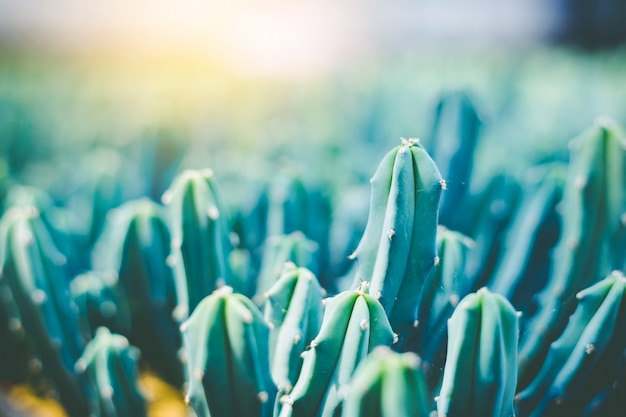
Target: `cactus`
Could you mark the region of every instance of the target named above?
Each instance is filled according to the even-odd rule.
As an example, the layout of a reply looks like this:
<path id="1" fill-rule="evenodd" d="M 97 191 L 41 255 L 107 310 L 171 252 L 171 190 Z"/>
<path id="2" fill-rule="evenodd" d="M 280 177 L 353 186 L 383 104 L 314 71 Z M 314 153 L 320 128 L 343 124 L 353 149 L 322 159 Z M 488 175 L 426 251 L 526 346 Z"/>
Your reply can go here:
<path id="1" fill-rule="evenodd" d="M 260 305 L 263 301 L 264 295 L 278 279 L 281 274 L 286 262 L 291 262 L 300 267 L 305 267 L 313 270 L 315 257 L 318 248 L 314 242 L 306 238 L 304 234 L 300 232 L 294 232 L 289 235 L 276 235 L 268 238 L 265 245 L 261 267 L 257 280 L 255 302 Z"/>
<path id="2" fill-rule="evenodd" d="M 198 171 L 187 170 L 177 176 L 170 188 L 164 193 L 162 199 L 169 209 L 172 240 L 171 246 L 172 252 L 168 261 L 174 270 L 177 297 L 176 318 L 182 322 L 202 299 L 219 287 L 232 284 L 227 258 L 231 250 L 231 245 L 226 214 L 221 202 L 213 172 L 209 170 Z"/>
<path id="3" fill-rule="evenodd" d="M 288 263 L 285 267 L 279 279 L 265 294 L 265 317 L 270 325 L 269 342 L 271 373 L 280 393 L 289 393 L 296 381 L 302 365 L 302 359 L 301 354 L 318 333 L 320 329 L 322 317 L 322 305 L 323 291 L 316 277 L 307 268 L 300 268 Z"/>
<path id="4" fill-rule="evenodd" d="M 405 140 L 386 155 L 378 167 L 371 181 L 372 186 L 369 217 L 365 231 L 359 245 L 352 256 L 357 260 L 354 287 L 358 287 L 362 281 L 370 281 L 370 293 L 380 295 L 380 302 L 389 316 L 392 327 L 401 334 L 415 325 L 422 289 L 435 263 L 437 216 L 441 192 L 445 185 L 434 163 L 417 139 Z"/>
<path id="5" fill-rule="evenodd" d="M 233 293 L 231 287 L 224 286 L 202 300 L 182 327 L 188 382 L 186 399 L 198 417 L 217 417 L 248 416 L 269 417 L 272 413 L 276 389 L 270 373 L 268 346 L 268 327 L 261 313 L 251 300 L 240 294 Z"/>
<path id="6" fill-rule="evenodd" d="M 561 163 L 557 162 L 547 166 L 538 168 L 536 183 L 531 184 L 525 191 L 517 214 L 511 222 L 502 249 L 502 255 L 491 277 L 489 286 L 492 291 L 502 294 L 511 301 L 514 306 L 525 314 L 531 310 L 533 297 L 545 284 L 549 273 L 550 261 L 550 253 L 558 239 L 560 228 L 557 211 L 557 206 L 561 200 L 563 187 L 565 180 L 565 166 Z"/>
<path id="7" fill-rule="evenodd" d="M 429 375 L 429 383 L 431 378 L 438 382 L 445 359 L 445 347 L 447 336 L 447 322 L 461 298 L 465 296 L 464 292 L 466 276 L 464 270 L 466 259 L 474 244 L 472 240 L 460 233 L 449 230 L 443 226 L 439 226 L 437 236 L 437 261 L 433 273 L 433 278 L 424 289 L 424 298 L 418 318 L 416 350 L 428 367 Z"/>
<path id="8" fill-rule="evenodd" d="M 626 279 L 621 272 L 615 271 L 605 279 L 580 292 L 576 296 L 578 304 L 562 335 L 550 345 L 550 350 L 536 378 L 522 391 L 516 396 L 516 404 L 521 415 L 534 417 L 542 416 L 581 415 L 585 407 L 596 395 L 610 388 L 616 380 L 618 371 L 615 365 L 619 363 L 626 347 Z"/>
<path id="9" fill-rule="evenodd" d="M 183 384 L 183 369 L 177 354 L 181 346 L 181 338 L 177 323 L 173 318 L 173 312 L 176 306 L 175 282 L 172 269 L 167 264 L 170 248 L 170 234 L 162 207 L 147 199 L 140 199 L 127 202 L 110 212 L 101 237 L 94 247 L 92 267 L 105 275 L 117 277 L 116 291 L 120 294 L 119 308 L 128 310 L 130 329 L 123 333 L 133 345 L 141 349 L 143 357 L 155 371 L 176 387 Z"/>
<path id="10" fill-rule="evenodd" d="M 8 321 L 8 326 L 25 351 L 32 352 L 35 356 L 29 360 L 29 368 L 40 369 L 51 382 L 70 416 L 87 416 L 87 396 L 74 371 L 74 363 L 82 351 L 84 344 L 76 315 L 77 309 L 71 299 L 65 267 L 66 259 L 56 248 L 36 209 L 32 207 L 17 207 L 7 211 L 0 221 L 0 291 L 3 295 L 1 308 L 5 310 Z"/>
<path id="11" fill-rule="evenodd" d="M 609 120 L 600 119 L 571 143 L 570 147 L 572 154 L 563 199 L 564 207 L 562 233 L 554 253 L 553 266 L 547 285 L 538 296 L 540 309 L 528 322 L 520 342 L 520 386 L 525 387 L 536 375 L 548 351 L 549 345 L 563 331 L 568 318 L 575 308 L 573 295 L 607 275 L 613 270 L 623 266 L 626 247 L 619 247 L 616 240 L 624 227 L 624 214 L 626 210 L 626 138 L 621 130 Z"/>
<path id="12" fill-rule="evenodd" d="M 449 92 L 441 97 L 436 107 L 432 131 L 429 140 L 429 151 L 446 182 L 447 192 L 442 195 L 439 217 L 439 223 L 456 229 L 458 218 L 458 209 L 466 194 L 469 189 L 469 182 L 472 176 L 474 154 L 477 146 L 481 122 L 475 106 L 466 92 Z"/>
<path id="13" fill-rule="evenodd" d="M 310 342 L 310 348 L 303 353 L 303 364 L 300 374 L 292 391 L 280 399 L 282 406 L 279 417 L 329 417 L 338 412 L 348 384 L 356 367 L 376 346 L 392 346 L 396 337 L 392 330 L 383 307 L 377 299 L 366 293 L 367 283 L 363 283 L 357 291 L 345 291 L 327 300 L 321 328 L 318 335 Z"/>
<path id="14" fill-rule="evenodd" d="M 437 409 L 440 416 L 453 417 L 459 416 L 466 417 L 514 417 L 514 396 L 516 388 L 517 372 L 518 314 L 505 298 L 482 287 L 478 292 L 467 295 L 461 300 L 450 319 L 448 326 L 449 330 L 447 355 L 440 394 L 437 399 Z"/>
<path id="15" fill-rule="evenodd" d="M 90 271 L 77 276 L 70 282 L 70 291 L 73 299 L 78 308 L 78 316 L 85 339 L 88 340 L 94 337 L 96 330 L 100 327 L 104 327 L 128 334 L 130 330 L 130 315 L 125 300 L 120 299 L 120 294 L 116 287 L 117 281 L 117 275 L 96 272 Z"/>
<path id="16" fill-rule="evenodd" d="M 384 347 L 376 347 L 368 357 L 359 364 L 350 383 L 344 403 L 342 417 L 430 417 L 428 394 L 425 377 L 421 368 L 421 360 L 416 354 L 409 352 L 400 354 Z"/>
<path id="17" fill-rule="evenodd" d="M 139 356 L 139 350 L 129 344 L 128 340 L 120 335 L 111 334 L 109 330 L 101 327 L 97 329 L 95 336 L 87 345 L 82 355 L 76 363 L 76 368 L 88 382 L 93 392 L 89 416 L 102 417 L 135 416 L 139 417 L 147 416 L 147 409 L 146 400 L 138 385 L 138 373 L 137 364 Z"/>

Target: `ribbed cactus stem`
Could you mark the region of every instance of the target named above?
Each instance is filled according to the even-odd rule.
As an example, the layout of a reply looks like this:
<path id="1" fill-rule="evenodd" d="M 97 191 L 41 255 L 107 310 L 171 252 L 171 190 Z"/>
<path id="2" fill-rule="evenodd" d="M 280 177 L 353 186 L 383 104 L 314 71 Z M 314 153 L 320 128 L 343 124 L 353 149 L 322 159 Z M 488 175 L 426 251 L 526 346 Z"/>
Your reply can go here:
<path id="1" fill-rule="evenodd" d="M 436 236 L 438 209 L 441 191 L 446 186 L 435 164 L 417 139 L 408 139 L 391 151 L 384 157 L 371 180 L 371 194 L 369 218 L 362 240 L 352 256 L 356 259 L 356 274 L 353 288 L 357 288 L 362 281 L 370 282 L 369 292 L 378 298 L 388 315 L 393 328 L 402 333 L 416 322 L 422 289 L 435 263 L 436 255 Z"/>
<path id="2" fill-rule="evenodd" d="M 437 409 L 440 417 L 514 417 L 513 403 L 517 378 L 517 362 L 518 314 L 504 297 L 482 288 L 478 292 L 467 295 L 458 305 L 449 321 L 448 349 L 440 394 L 437 399 Z"/>

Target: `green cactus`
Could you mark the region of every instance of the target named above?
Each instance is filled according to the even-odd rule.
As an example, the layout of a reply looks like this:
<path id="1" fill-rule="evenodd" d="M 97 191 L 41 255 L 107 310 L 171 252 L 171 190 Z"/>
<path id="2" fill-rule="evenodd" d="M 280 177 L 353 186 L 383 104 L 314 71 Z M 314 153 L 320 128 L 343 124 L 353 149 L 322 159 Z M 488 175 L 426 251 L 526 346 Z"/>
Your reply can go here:
<path id="1" fill-rule="evenodd" d="M 532 308 L 533 296 L 545 285 L 550 265 L 550 253 L 558 239 L 560 228 L 557 207 L 561 200 L 565 177 L 565 166 L 558 161 L 547 166 L 541 166 L 531 173 L 538 177 L 525 190 L 518 212 L 511 222 L 502 249 L 502 254 L 490 279 L 489 288 L 493 291 L 504 295 L 519 310 L 525 313 Z"/>
<path id="2" fill-rule="evenodd" d="M 371 180 L 372 186 L 369 217 L 363 237 L 353 255 L 357 262 L 353 287 L 357 288 L 362 281 L 370 282 L 369 292 L 380 297 L 380 302 L 389 316 L 392 327 L 401 334 L 415 325 L 422 289 L 435 263 L 437 216 L 441 192 L 446 186 L 434 162 L 416 139 L 410 139 L 395 148 L 384 157 Z"/>
<path id="3" fill-rule="evenodd" d="M 256 289 L 256 295 L 253 300 L 260 306 L 264 299 L 264 295 L 280 277 L 286 262 L 291 262 L 300 267 L 305 267 L 311 270 L 314 268 L 314 262 L 318 247 L 316 243 L 306 238 L 304 234 L 300 232 L 294 232 L 288 235 L 277 235 L 269 237 L 266 241 L 260 271 L 257 278 Z"/>
<path id="4" fill-rule="evenodd" d="M 5 212 L 0 222 L 0 290 L 2 296 L 2 307 L 8 320 L 8 327 L 25 351 L 34 353 L 34 357 L 29 359 L 29 368 L 33 370 L 42 370 L 55 388 L 60 399 L 70 416 L 87 416 L 87 396 L 74 371 L 74 363 L 82 351 L 84 343 L 77 318 L 77 309 L 71 298 L 69 288 L 69 280 L 65 269 L 66 259 L 56 248 L 37 210 L 32 207 L 16 207 Z"/>
<path id="5" fill-rule="evenodd" d="M 450 319 L 447 355 L 440 394 L 437 399 L 437 409 L 440 416 L 453 417 L 459 416 L 466 417 L 511 417 L 515 416 L 513 403 L 516 388 L 517 374 L 518 314 L 505 298 L 482 287 L 478 292 L 467 295 L 461 300 Z"/>
<path id="6" fill-rule="evenodd" d="M 85 339 L 88 340 L 94 337 L 96 330 L 100 327 L 104 327 L 128 334 L 130 330 L 130 315 L 125 300 L 120 300 L 120 294 L 116 287 L 117 283 L 117 275 L 89 271 L 73 278 L 70 284 L 70 291 L 73 299 L 78 308 L 78 316 Z"/>
<path id="7" fill-rule="evenodd" d="M 203 298 L 222 286 L 231 284 L 231 276 L 227 259 L 232 248 L 225 210 L 222 205 L 213 172 L 209 170 L 187 170 L 177 176 L 170 188 L 164 193 L 162 199 L 169 209 L 172 241 L 171 246 L 172 252 L 168 261 L 174 270 L 177 299 L 176 316 L 179 321 L 184 321 Z"/>
<path id="8" fill-rule="evenodd" d="M 392 330 L 383 307 L 377 299 L 366 293 L 367 283 L 363 283 L 357 291 L 345 291 L 327 300 L 321 328 L 318 335 L 310 342 L 310 348 L 303 353 L 303 364 L 300 374 L 292 391 L 280 399 L 282 406 L 279 417 L 329 417 L 337 414 L 346 389 L 354 371 L 360 362 L 377 346 L 391 346 L 397 337 Z"/>
<path id="9" fill-rule="evenodd" d="M 617 379 L 619 369 L 615 366 L 620 362 L 626 346 L 626 278 L 620 271 L 615 271 L 605 279 L 580 292 L 576 296 L 578 304 L 562 335 L 550 345 L 550 350 L 536 378 L 522 391 L 516 396 L 516 404 L 521 415 L 535 417 L 544 416 L 581 415 L 585 407 L 593 398 L 604 390 L 609 389 Z"/>
<path id="10" fill-rule="evenodd" d="M 571 159 L 563 198 L 562 233 L 558 244 L 554 251 L 553 268 L 546 286 L 538 295 L 539 310 L 528 322 L 520 342 L 520 387 L 526 387 L 538 372 L 548 351 L 550 343 L 556 339 L 565 327 L 568 318 L 575 308 L 574 294 L 607 275 L 613 270 L 623 266 L 626 247 L 619 247 L 616 240 L 624 227 L 624 214 L 626 210 L 626 136 L 611 120 L 601 119 L 570 143 Z"/>
<path id="11" fill-rule="evenodd" d="M 427 417 L 431 415 L 429 405 L 428 390 L 420 358 L 412 352 L 402 353 L 397 353 L 386 347 L 377 347 L 358 366 L 349 385 L 343 407 L 342 417 Z"/>
<path id="12" fill-rule="evenodd" d="M 296 381 L 302 365 L 302 359 L 301 354 L 318 333 L 321 325 L 323 311 L 322 307 L 323 291 L 317 279 L 310 270 L 287 263 L 280 277 L 275 283 L 265 294 L 266 301 L 264 313 L 266 319 L 270 325 L 269 342 L 271 372 L 280 393 L 289 393 Z"/>
<path id="13" fill-rule="evenodd" d="M 138 368 L 139 350 L 131 345 L 125 337 L 111 333 L 108 329 L 102 327 L 97 329 L 95 336 L 87 345 L 82 355 L 76 363 L 76 368 L 89 383 L 92 393 L 92 398 L 90 406 L 90 416 L 98 417 L 147 416 L 147 405 L 146 400 L 138 384 Z"/>
<path id="14" fill-rule="evenodd" d="M 104 229 L 94 248 L 92 258 L 92 268 L 104 275 L 116 277 L 116 290 L 119 294 L 119 308 L 128 310 L 130 328 L 122 334 L 128 338 L 132 344 L 142 350 L 142 357 L 148 362 L 155 371 L 176 387 L 183 384 L 183 369 L 177 354 L 181 347 L 181 338 L 177 322 L 172 318 L 176 303 L 175 281 L 172 269 L 167 263 L 170 250 L 171 237 L 162 207 L 147 199 L 130 200 L 109 213 Z"/>
<path id="15" fill-rule="evenodd" d="M 456 229 L 459 220 L 458 209 L 468 190 L 473 169 L 474 155 L 478 142 L 481 120 L 471 99 L 467 93 L 459 91 L 443 94 L 436 107 L 432 131 L 429 140 L 429 151 L 446 182 L 447 191 L 443 194 L 439 214 L 439 223 Z"/>
<path id="16" fill-rule="evenodd" d="M 437 236 L 437 262 L 433 271 L 433 278 L 424 289 L 424 301 L 421 306 L 418 319 L 416 351 L 428 366 L 429 377 L 439 381 L 445 358 L 445 350 L 447 335 L 447 323 L 459 301 L 465 296 L 466 277 L 464 271 L 466 259 L 474 244 L 472 240 L 457 232 L 449 230 L 443 226 L 439 226 Z"/>
<path id="17" fill-rule="evenodd" d="M 272 415 L 276 389 L 270 373 L 268 346 L 268 327 L 261 313 L 251 300 L 240 294 L 233 293 L 231 287 L 224 286 L 202 300 L 189 318 L 182 326 L 187 372 L 187 401 L 199 417 L 218 417 L 249 416 L 268 417 Z"/>

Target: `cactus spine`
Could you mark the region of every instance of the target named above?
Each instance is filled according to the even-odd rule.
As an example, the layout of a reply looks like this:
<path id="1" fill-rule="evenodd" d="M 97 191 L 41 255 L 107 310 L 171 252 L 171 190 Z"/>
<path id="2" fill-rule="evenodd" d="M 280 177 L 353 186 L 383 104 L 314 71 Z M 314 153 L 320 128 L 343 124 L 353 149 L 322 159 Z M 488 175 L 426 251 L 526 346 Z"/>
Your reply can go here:
<path id="1" fill-rule="evenodd" d="M 146 401 L 137 383 L 137 364 L 139 356 L 139 350 L 129 344 L 127 339 L 120 335 L 111 334 L 109 330 L 101 327 L 96 332 L 94 339 L 90 340 L 86 347 L 84 352 L 76 364 L 76 368 L 90 381 L 95 394 L 91 403 L 91 416 L 98 417 L 136 416 L 138 417 L 147 416 Z"/>
<path id="2" fill-rule="evenodd" d="M 416 354 L 409 352 L 400 354 L 384 347 L 378 347 L 372 351 L 368 357 L 362 361 L 357 368 L 348 389 L 342 412 L 342 417 L 430 417 L 430 412 L 427 387 L 424 374 L 421 368 L 421 360 Z"/>
<path id="3" fill-rule="evenodd" d="M 176 283 L 176 289 L 178 304 L 176 308 L 176 318 L 182 322 L 202 299 L 213 292 L 218 287 L 232 284 L 227 259 L 231 249 L 228 226 L 212 170 L 193 171 L 187 170 L 177 176 L 172 185 L 164 194 L 162 200 L 169 207 L 172 239 L 172 252 L 168 262 L 173 266 Z"/>
<path id="4" fill-rule="evenodd" d="M 187 321 L 181 326 L 187 365 L 188 382 L 186 399 L 199 417 L 217 417 L 250 416 L 268 417 L 272 415 L 276 389 L 270 373 L 268 345 L 268 327 L 261 313 L 251 300 L 240 294 L 234 294 L 231 287 L 224 286 L 202 300 Z"/>
<path id="5" fill-rule="evenodd" d="M 461 300 L 449 321 L 448 349 L 441 390 L 437 400 L 437 409 L 440 416 L 453 417 L 509 417 L 514 416 L 513 403 L 517 377 L 517 362 L 518 314 L 504 297 L 482 288 L 478 292 L 469 294 Z"/>
<path id="6" fill-rule="evenodd" d="M 330 417 L 336 414 L 345 395 L 345 390 L 356 367 L 376 346 L 391 346 L 395 337 L 383 308 L 377 299 L 364 292 L 367 283 L 363 283 L 361 289 L 354 291 L 345 291 L 327 300 L 321 328 L 318 335 L 311 341 L 309 350 L 304 352 L 302 370 L 292 391 L 281 398 L 282 407 L 279 417 Z"/>
<path id="7" fill-rule="evenodd" d="M 370 293 L 379 296 L 380 302 L 388 314 L 392 327 L 401 333 L 415 324 L 422 288 L 435 263 L 436 247 L 437 214 L 441 192 L 445 185 L 434 162 L 416 139 L 406 140 L 384 157 L 371 180 L 370 214 L 362 239 L 353 255 L 357 261 L 354 288 L 358 287 L 362 281 L 370 281 Z"/>

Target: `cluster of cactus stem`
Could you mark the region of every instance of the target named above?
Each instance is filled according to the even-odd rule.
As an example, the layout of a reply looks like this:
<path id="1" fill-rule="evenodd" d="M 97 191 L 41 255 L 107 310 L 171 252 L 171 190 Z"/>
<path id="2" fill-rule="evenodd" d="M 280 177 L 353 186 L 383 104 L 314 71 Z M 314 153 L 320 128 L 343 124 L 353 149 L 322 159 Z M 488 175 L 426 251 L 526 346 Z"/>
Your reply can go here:
<path id="1" fill-rule="evenodd" d="M 106 189 L 90 188 L 92 222 L 88 228 L 71 224 L 71 205 L 56 205 L 45 192 L 15 185 L 5 199 L 0 232 L 0 378 L 15 384 L 30 383 L 39 394 L 57 397 L 69 416 L 147 416 L 149 398 L 137 377 L 148 368 L 181 392 L 191 412 L 200 417 L 325 417 L 414 416 L 467 417 L 618 416 L 626 407 L 626 137 L 618 125 L 602 118 L 572 142 L 569 161 L 556 161 L 535 167 L 525 179 L 502 172 L 479 187 L 472 183 L 472 172 L 481 121 L 468 96 L 454 94 L 440 102 L 431 138 L 404 140 L 383 157 L 370 182 L 369 217 L 361 230 L 347 230 L 360 224 L 348 211 L 354 204 L 331 204 L 331 193 L 324 194 L 295 174 L 285 171 L 258 194 L 258 199 L 249 209 L 227 206 L 218 189 L 218 176 L 209 170 L 187 170 L 177 175 L 159 202 L 146 197 L 122 202 L 115 208 L 102 206 L 105 191 L 120 195 L 124 184 L 108 174 Z"/>

